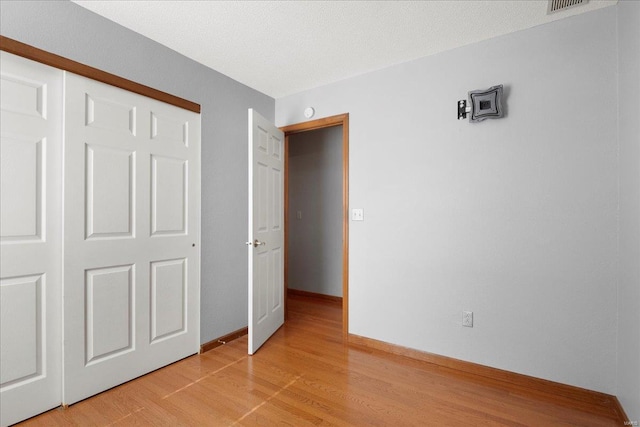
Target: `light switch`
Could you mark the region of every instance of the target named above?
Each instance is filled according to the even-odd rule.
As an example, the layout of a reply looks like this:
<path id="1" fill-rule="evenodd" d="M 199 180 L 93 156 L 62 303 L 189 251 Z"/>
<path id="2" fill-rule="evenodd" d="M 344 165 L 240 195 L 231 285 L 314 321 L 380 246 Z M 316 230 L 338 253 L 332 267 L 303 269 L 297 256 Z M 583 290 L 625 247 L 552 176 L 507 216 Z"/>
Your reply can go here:
<path id="1" fill-rule="evenodd" d="M 352 210 L 352 220 L 355 221 L 363 221 L 364 219 L 364 214 L 363 209 L 359 208 L 355 208 L 353 209 Z"/>
<path id="2" fill-rule="evenodd" d="M 302 218 L 302 211 L 298 210 L 296 216 L 298 220 L 301 220 Z"/>

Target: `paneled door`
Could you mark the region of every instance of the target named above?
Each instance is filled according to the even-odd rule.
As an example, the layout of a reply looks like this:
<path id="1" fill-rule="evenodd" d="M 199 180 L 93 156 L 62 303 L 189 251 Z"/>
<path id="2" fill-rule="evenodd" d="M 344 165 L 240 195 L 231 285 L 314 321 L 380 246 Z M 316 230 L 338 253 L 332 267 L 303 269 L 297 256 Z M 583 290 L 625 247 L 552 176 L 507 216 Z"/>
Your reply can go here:
<path id="1" fill-rule="evenodd" d="M 61 399 L 61 169 L 62 139 L 62 71 L 0 51 L 1 108 L 0 121 L 0 323 L 0 425 L 6 426 L 60 405 Z"/>
<path id="2" fill-rule="evenodd" d="M 82 77 L 65 73 L 65 162 L 64 185 L 65 198 L 64 317 L 64 403 L 70 404 L 195 353 L 199 350 L 200 236 L 200 115 Z"/>
<path id="3" fill-rule="evenodd" d="M 249 240 L 247 244 L 249 248 L 248 270 L 249 274 L 248 339 L 248 353 L 253 355 L 284 322 L 284 162 L 284 134 L 266 119 L 250 108 L 249 113 Z"/>

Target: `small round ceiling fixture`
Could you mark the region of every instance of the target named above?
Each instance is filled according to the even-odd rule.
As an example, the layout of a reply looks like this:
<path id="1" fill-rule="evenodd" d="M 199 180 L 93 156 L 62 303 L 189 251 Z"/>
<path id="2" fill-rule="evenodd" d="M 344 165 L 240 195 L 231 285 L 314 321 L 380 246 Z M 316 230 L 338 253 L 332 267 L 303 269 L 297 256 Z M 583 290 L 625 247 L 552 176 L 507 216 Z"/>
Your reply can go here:
<path id="1" fill-rule="evenodd" d="M 315 112 L 314 108 L 310 107 L 306 107 L 304 111 L 304 116 L 307 118 L 311 118 L 314 116 Z"/>

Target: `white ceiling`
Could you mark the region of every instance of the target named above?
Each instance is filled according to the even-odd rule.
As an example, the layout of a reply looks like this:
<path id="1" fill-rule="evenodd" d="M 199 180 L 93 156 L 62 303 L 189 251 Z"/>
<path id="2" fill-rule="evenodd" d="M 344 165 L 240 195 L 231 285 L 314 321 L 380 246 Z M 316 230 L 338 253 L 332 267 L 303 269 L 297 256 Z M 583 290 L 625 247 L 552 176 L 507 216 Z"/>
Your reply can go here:
<path id="1" fill-rule="evenodd" d="M 277 98 L 368 72 L 476 42 L 615 4 L 618 0 L 592 0 L 585 5 L 547 16 L 548 1 L 544 0 L 404 1 L 159 1 L 72 0 L 78 4 L 272 97 Z"/>

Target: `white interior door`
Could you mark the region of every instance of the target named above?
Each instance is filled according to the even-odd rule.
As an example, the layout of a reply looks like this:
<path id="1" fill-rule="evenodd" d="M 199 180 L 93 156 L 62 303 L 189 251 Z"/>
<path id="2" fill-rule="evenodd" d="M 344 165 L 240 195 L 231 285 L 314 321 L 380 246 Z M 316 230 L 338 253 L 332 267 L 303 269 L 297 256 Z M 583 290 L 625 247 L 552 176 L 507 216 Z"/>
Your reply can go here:
<path id="1" fill-rule="evenodd" d="M 65 165 L 64 350 L 64 403 L 70 404 L 199 351 L 200 239 L 200 115 L 65 72 Z"/>
<path id="2" fill-rule="evenodd" d="M 258 349 L 284 322 L 284 211 L 283 207 L 284 195 L 284 134 L 251 108 L 249 114 L 249 239 L 247 243 L 249 247 L 249 284 L 248 331 L 249 337 L 248 354 L 254 354 Z"/>
<path id="3" fill-rule="evenodd" d="M 61 165 L 62 141 L 62 71 L 0 51 L 1 97 L 0 187 L 0 425 L 6 426 L 60 405 L 61 401 Z"/>

